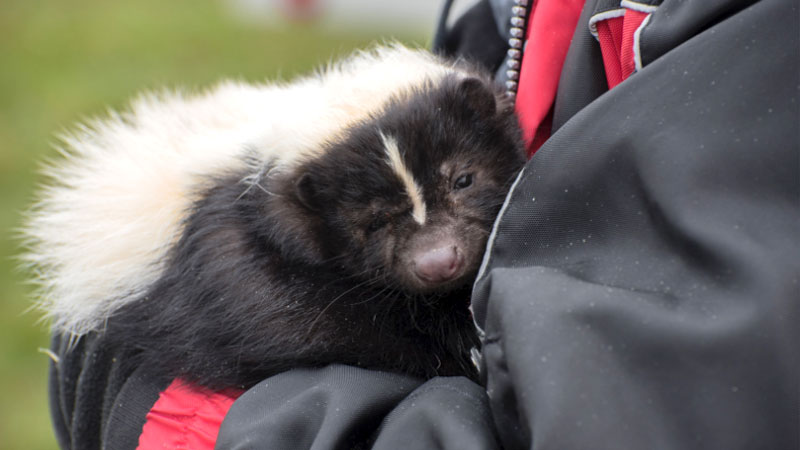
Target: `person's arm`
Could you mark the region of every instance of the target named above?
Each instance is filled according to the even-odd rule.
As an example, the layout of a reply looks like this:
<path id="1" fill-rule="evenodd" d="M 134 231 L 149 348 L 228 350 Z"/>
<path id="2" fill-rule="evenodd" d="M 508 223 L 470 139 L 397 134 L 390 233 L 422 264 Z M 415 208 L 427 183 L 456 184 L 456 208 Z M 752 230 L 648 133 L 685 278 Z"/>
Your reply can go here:
<path id="1" fill-rule="evenodd" d="M 588 31 L 588 12 L 579 23 L 561 76 L 551 137 L 530 160 L 512 193 L 493 234 L 486 271 L 477 283 L 473 304 L 478 322 L 485 332 L 482 370 L 503 448 L 616 449 L 798 448 L 800 305 L 798 294 L 800 274 L 800 178 L 798 174 L 798 16 L 797 3 L 774 0 L 755 2 L 684 2 L 667 0 L 656 7 L 636 37 L 642 68 L 607 93 L 600 47 Z"/>
<path id="2" fill-rule="evenodd" d="M 221 427 L 215 449 L 284 449 L 291 450 L 305 448 L 358 449 L 415 449 L 490 450 L 497 447 L 485 392 L 480 386 L 462 377 L 439 377 L 426 382 L 403 375 L 361 369 L 349 366 L 335 365 L 324 368 L 292 370 L 267 379 L 246 392 L 231 407 Z"/>

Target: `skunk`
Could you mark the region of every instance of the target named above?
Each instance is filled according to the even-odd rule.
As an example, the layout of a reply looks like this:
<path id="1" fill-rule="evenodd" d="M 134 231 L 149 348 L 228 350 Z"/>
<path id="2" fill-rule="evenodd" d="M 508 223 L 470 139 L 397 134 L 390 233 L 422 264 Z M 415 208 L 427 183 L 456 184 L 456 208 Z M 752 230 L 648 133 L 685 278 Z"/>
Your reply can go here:
<path id="1" fill-rule="evenodd" d="M 294 367 L 342 363 L 429 378 L 438 375 L 476 375 L 468 351 L 478 343 L 469 308 L 470 292 L 493 221 L 524 159 L 520 133 L 511 102 L 484 72 L 463 61 L 446 61 L 427 52 L 394 45 L 359 53 L 317 74 L 288 84 L 252 85 L 227 82 L 197 97 L 178 93 L 142 96 L 124 114 L 114 114 L 65 138 L 64 159 L 47 170 L 52 182 L 45 188 L 26 225 L 31 249 L 27 257 L 39 275 L 43 308 L 52 320 L 54 332 L 77 339 L 88 333 L 101 333 L 114 344 L 136 348 L 136 365 L 213 388 L 249 387 L 266 377 Z"/>

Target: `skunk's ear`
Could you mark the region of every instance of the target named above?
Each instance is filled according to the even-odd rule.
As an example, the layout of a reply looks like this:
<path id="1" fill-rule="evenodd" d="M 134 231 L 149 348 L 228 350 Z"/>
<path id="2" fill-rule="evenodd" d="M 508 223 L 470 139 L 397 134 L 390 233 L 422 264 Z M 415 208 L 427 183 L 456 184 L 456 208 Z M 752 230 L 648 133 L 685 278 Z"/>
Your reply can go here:
<path id="1" fill-rule="evenodd" d="M 494 116 L 497 110 L 497 100 L 491 87 L 485 82 L 477 78 L 469 77 L 460 81 L 457 90 L 457 94 L 464 102 L 467 107 L 483 116 Z"/>
<path id="2" fill-rule="evenodd" d="M 278 249 L 286 260 L 302 261 L 307 264 L 319 264 L 329 257 L 326 253 L 326 228 L 324 217 L 325 204 L 322 200 L 314 175 L 306 170 L 300 169 L 296 172 L 277 177 L 271 181 L 276 185 L 267 189 L 280 194 L 267 197 L 267 201 L 260 208 L 264 226 L 259 234 L 269 241 L 272 247 Z"/>
<path id="3" fill-rule="evenodd" d="M 318 188 L 314 177 L 311 172 L 306 171 L 300 175 L 295 183 L 295 194 L 298 200 L 307 208 L 312 211 L 320 211 L 322 203 L 320 197 Z"/>

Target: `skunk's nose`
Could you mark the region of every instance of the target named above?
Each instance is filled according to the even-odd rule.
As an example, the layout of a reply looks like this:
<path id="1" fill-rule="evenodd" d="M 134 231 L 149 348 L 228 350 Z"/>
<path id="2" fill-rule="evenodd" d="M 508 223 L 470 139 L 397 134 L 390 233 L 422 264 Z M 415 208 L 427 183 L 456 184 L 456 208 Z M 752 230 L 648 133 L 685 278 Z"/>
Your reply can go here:
<path id="1" fill-rule="evenodd" d="M 438 283 L 448 281 L 456 277 L 460 272 L 464 264 L 464 260 L 463 255 L 459 251 L 456 245 L 447 245 L 419 253 L 414 259 L 414 273 L 421 279 L 430 283 Z"/>

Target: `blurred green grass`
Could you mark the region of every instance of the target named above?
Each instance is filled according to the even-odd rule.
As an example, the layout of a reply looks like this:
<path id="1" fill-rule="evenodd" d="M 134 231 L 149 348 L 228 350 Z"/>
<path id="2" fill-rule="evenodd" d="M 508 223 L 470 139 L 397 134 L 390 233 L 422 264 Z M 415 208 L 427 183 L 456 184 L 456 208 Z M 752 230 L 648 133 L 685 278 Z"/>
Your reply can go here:
<path id="1" fill-rule="evenodd" d="M 0 391 L 0 449 L 53 449 L 57 447 L 50 425 L 46 391 L 47 357 L 36 350 L 48 346 L 47 325 L 39 322 L 37 311 L 25 312 L 32 303 L 31 287 L 24 284 L 26 275 L 16 268 L 15 257 L 20 251 L 16 230 L 21 226 L 21 214 L 30 204 L 38 178 L 36 171 L 38 161 L 56 156 L 52 146 L 57 133 L 88 117 L 104 115 L 108 108 L 123 109 L 128 98 L 143 90 L 179 86 L 199 89 L 226 77 L 255 81 L 279 78 L 288 79 L 359 47 L 364 47 L 377 40 L 392 38 L 424 46 L 427 29 L 410 30 L 401 36 L 378 35 L 375 31 L 325 31 L 306 23 L 273 27 L 243 24 L 235 19 L 219 0 L 191 0 L 106 2 L 98 0 L 47 1 L 29 0 L 4 0 L 0 5 Z"/>

